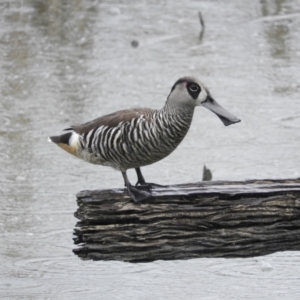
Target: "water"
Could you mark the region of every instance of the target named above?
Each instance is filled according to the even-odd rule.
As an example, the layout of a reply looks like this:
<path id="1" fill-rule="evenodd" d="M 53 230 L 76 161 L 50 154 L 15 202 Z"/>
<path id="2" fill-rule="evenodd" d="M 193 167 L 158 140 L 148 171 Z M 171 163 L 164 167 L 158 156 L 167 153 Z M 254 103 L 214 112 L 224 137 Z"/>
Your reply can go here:
<path id="1" fill-rule="evenodd" d="M 118 109 L 139 106 L 161 108 L 173 84 L 182 75 L 195 75 L 208 85 L 217 101 L 243 121 L 227 128 L 210 112 L 200 107 L 196 110 L 192 126 L 186 138 L 174 153 L 162 161 L 142 169 L 147 180 L 165 184 L 200 181 L 204 163 L 212 170 L 214 179 L 239 180 L 254 178 L 292 178 L 300 176 L 300 108 L 299 104 L 300 88 L 299 70 L 300 56 L 300 0 L 252 1 L 133 1 L 78 1 L 74 2 L 26 0 L 6 0 L 0 2 L 0 85 L 1 89 L 0 112 L 0 163 L 2 171 L 0 175 L 0 299 L 125 299 L 283 299 L 298 299 L 300 295 L 298 266 L 300 261 L 299 252 L 284 252 L 262 257 L 243 259 L 196 259 L 185 261 L 161 261 L 145 264 L 132 264 L 120 262 L 98 262 L 82 261 L 73 255 L 72 233 L 76 220 L 73 216 L 76 206 L 75 195 L 79 190 L 118 187 L 123 185 L 121 174 L 111 169 L 89 165 L 68 155 L 47 141 L 47 136 L 59 133 L 71 124 L 87 121 Z M 200 25 L 197 17 L 200 9 L 206 24 L 203 40 L 199 41 Z M 137 48 L 130 46 L 133 40 L 140 42 Z M 135 181 L 134 172 L 129 172 L 130 180 Z"/>

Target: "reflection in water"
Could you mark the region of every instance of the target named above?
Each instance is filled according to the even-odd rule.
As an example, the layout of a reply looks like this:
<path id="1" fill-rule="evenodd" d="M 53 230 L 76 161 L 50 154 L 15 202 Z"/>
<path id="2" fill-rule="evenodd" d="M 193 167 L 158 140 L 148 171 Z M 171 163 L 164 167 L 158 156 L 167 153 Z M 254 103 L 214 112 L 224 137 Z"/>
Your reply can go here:
<path id="1" fill-rule="evenodd" d="M 46 76 L 52 76 L 56 77 L 56 82 L 59 87 L 56 96 L 57 101 L 62 105 L 61 111 L 67 113 L 70 120 L 74 120 L 78 113 L 84 110 L 85 101 L 88 97 L 88 92 L 91 88 L 90 83 L 86 78 L 87 68 L 89 64 L 89 59 L 91 58 L 94 45 L 94 23 L 97 19 L 98 12 L 97 3 L 85 3 L 85 1 L 77 1 L 73 3 L 57 1 L 54 0 L 45 2 L 37 1 L 33 1 L 34 14 L 32 20 L 33 27 L 37 28 L 39 39 L 46 39 L 46 44 L 47 48 L 42 49 L 42 55 L 53 59 L 51 63 L 52 72 Z M 49 70 L 49 65 L 45 67 Z"/>
<path id="2" fill-rule="evenodd" d="M 268 17 L 263 24 L 266 40 L 269 46 L 270 55 L 275 59 L 271 62 L 273 70 L 273 75 L 271 79 L 275 82 L 274 87 L 274 92 L 283 95 L 290 95 L 299 90 L 300 84 L 298 75 L 290 69 L 294 69 L 296 70 L 299 63 L 299 55 L 295 54 L 295 50 L 299 48 L 296 42 L 297 36 L 295 29 L 299 26 L 299 19 L 297 13 L 296 6 L 291 5 L 290 1 L 282 0 L 271 1 L 265 0 L 260 0 L 261 4 L 261 10 L 264 17 Z M 289 118 L 298 120 L 298 115 L 294 116 L 287 116 Z"/>
<path id="3" fill-rule="evenodd" d="M 5 61 L 3 62 L 4 80 L 2 90 L 2 96 L 8 101 L 5 101 L 5 105 L 12 105 L 10 100 L 13 96 L 23 100 L 30 96 L 31 78 L 27 78 L 30 76 L 25 76 L 29 67 L 31 66 L 31 60 L 32 54 L 30 51 L 30 36 L 25 32 L 21 30 L 17 29 L 10 32 L 6 32 L 2 38 L 2 44 L 5 51 Z"/>
<path id="4" fill-rule="evenodd" d="M 28 222 L 20 223 L 20 218 L 14 214 L 16 211 L 26 209 L 32 200 L 33 194 L 33 179 L 30 171 L 32 164 L 33 151 L 27 137 L 26 132 L 32 125 L 32 116 L 26 113 L 30 100 L 33 95 L 34 77 L 30 72 L 32 65 L 33 50 L 31 47 L 31 38 L 30 33 L 20 26 L 24 21 L 20 12 L 9 8 L 4 18 L 6 26 L 3 26 L 1 32 L 1 66 L 2 79 L 1 82 L 1 123 L 0 133 L 1 141 L 0 145 L 1 161 L 1 166 L 3 177 L 1 181 L 4 195 L 3 199 L 6 203 L 5 210 L 8 210 L 5 215 L 1 228 L 5 232 L 14 232 L 28 228 Z M 18 251 L 9 247 L 6 253 L 9 255 Z M 28 201 L 23 201 L 25 196 Z M 29 211 L 29 216 L 32 215 Z"/>
<path id="5" fill-rule="evenodd" d="M 264 23 L 267 39 L 271 46 L 271 55 L 275 58 L 282 58 L 289 59 L 289 47 L 288 42 L 290 38 L 289 32 L 290 28 L 290 23 L 292 20 L 279 20 L 272 22 Z M 276 1 L 270 0 L 271 1 L 265 0 L 261 0 L 261 5 L 262 15 L 267 16 L 274 15 L 272 16 L 280 15 L 286 13 L 285 7 L 288 7 L 286 0 L 274 0 Z"/>

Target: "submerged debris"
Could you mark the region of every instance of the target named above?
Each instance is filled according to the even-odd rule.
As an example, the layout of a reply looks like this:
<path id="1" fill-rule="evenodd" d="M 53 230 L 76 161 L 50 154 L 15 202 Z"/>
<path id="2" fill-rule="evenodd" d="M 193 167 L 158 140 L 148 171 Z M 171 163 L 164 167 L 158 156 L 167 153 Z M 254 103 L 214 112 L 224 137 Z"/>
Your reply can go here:
<path id="1" fill-rule="evenodd" d="M 212 171 L 211 173 L 210 169 L 206 168 L 206 167 L 204 164 L 203 171 L 202 181 L 211 181 L 212 179 Z"/>
<path id="2" fill-rule="evenodd" d="M 137 48 L 139 46 L 139 42 L 137 40 L 133 40 L 132 42 L 131 40 L 131 45 L 133 48 Z"/>

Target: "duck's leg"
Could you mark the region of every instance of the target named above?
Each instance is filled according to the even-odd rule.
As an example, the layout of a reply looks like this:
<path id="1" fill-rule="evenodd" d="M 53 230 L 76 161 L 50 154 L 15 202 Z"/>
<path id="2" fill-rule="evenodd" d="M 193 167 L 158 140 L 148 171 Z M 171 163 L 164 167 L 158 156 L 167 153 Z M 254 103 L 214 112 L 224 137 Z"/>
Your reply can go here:
<path id="1" fill-rule="evenodd" d="M 124 179 L 125 185 L 127 188 L 128 193 L 131 198 L 135 203 L 139 203 L 147 199 L 153 198 L 150 191 L 142 190 L 138 188 L 131 185 L 129 181 L 125 170 L 122 174 Z"/>
<path id="2" fill-rule="evenodd" d="M 135 168 L 135 169 L 137 176 L 138 180 L 136 184 L 136 187 L 139 183 L 141 186 L 146 184 L 145 180 L 143 176 L 140 168 L 138 167 L 139 168 Z"/>
<path id="3" fill-rule="evenodd" d="M 153 183 L 149 183 L 145 182 L 145 180 L 143 176 L 140 168 L 138 167 L 139 168 L 135 168 L 138 180 L 136 184 L 136 186 L 140 185 L 142 187 L 152 188 L 159 187 L 157 188 L 162 187 L 166 187 L 166 186 Z"/>

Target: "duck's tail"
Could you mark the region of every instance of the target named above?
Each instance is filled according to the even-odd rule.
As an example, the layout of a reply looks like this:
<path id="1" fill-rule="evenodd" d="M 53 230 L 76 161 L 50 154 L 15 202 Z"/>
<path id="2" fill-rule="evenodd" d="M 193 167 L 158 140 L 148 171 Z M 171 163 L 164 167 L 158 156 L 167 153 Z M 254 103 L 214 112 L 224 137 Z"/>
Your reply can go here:
<path id="1" fill-rule="evenodd" d="M 69 132 L 61 135 L 59 136 L 54 136 L 48 137 L 48 141 L 56 144 L 64 150 L 71 154 L 75 155 L 76 157 L 76 153 L 78 146 L 78 140 L 79 136 L 76 132 L 72 131 L 74 132 Z"/>

